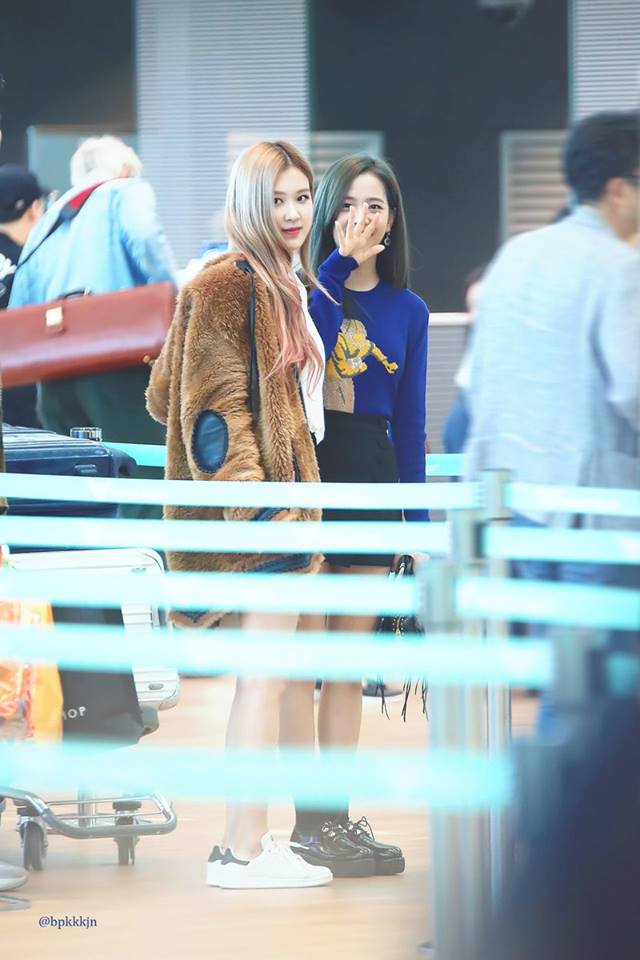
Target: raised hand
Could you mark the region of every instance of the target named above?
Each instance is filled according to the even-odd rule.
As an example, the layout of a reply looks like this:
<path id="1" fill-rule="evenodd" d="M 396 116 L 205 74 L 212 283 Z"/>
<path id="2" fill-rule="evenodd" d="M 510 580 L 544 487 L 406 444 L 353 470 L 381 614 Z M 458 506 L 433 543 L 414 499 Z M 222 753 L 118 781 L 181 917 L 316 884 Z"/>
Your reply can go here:
<path id="1" fill-rule="evenodd" d="M 361 265 L 371 258 L 376 256 L 385 249 L 383 245 L 372 240 L 379 227 L 379 216 L 377 212 L 371 215 L 368 224 L 368 205 L 364 203 L 361 210 L 360 218 L 357 223 L 355 217 L 355 208 L 350 205 L 347 222 L 345 227 L 337 220 L 335 226 L 339 252 L 342 256 L 351 256 Z"/>

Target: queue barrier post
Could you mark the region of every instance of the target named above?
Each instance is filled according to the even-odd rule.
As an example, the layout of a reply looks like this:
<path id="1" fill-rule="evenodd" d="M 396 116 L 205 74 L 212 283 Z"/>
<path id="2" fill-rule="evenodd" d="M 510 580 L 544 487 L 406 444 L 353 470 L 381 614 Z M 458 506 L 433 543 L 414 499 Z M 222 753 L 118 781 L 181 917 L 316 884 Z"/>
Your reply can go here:
<path id="1" fill-rule="evenodd" d="M 555 707 L 561 712 L 565 729 L 561 736 L 542 737 L 538 734 L 518 741 L 513 750 L 518 787 L 514 815 L 517 820 L 519 833 L 531 844 L 543 843 L 546 838 L 549 824 L 556 820 L 566 794 L 567 774 L 566 766 L 568 761 L 579 765 L 591 739 L 585 729 L 598 723 L 598 701 L 606 691 L 606 653 L 597 631 L 564 627 L 549 631 L 549 641 L 553 645 L 554 675 L 550 689 Z"/>
<path id="2" fill-rule="evenodd" d="M 433 814 L 433 872 L 436 879 L 432 896 L 433 906 L 434 942 L 420 949 L 421 955 L 439 960 L 471 960 L 487 935 L 487 925 L 501 900 L 513 858 L 512 824 L 510 813 L 496 807 L 487 814 Z M 448 515 L 451 531 L 451 556 L 449 561 L 430 561 L 423 574 L 422 614 L 427 631 L 451 632 L 451 643 L 460 634 L 489 646 L 507 643 L 509 625 L 499 622 L 487 626 L 478 619 L 462 621 L 456 612 L 455 583 L 457 576 L 483 572 L 493 577 L 508 577 L 508 562 L 501 559 L 486 559 L 483 550 L 484 530 L 509 523 L 511 514 L 505 502 L 510 475 L 505 471 L 486 471 L 480 478 L 480 506 L 472 511 L 456 511 Z M 432 743 L 435 748 L 463 749 L 496 754 L 509 749 L 511 744 L 511 699 L 508 685 L 483 687 L 433 687 L 431 697 L 432 725 Z"/>
<path id="3" fill-rule="evenodd" d="M 453 960 L 457 953 L 461 957 L 465 940 L 463 924 L 459 923 L 458 900 L 463 876 L 462 861 L 463 853 L 460 826 L 456 814 L 435 810 L 432 815 L 432 878 L 430 896 L 432 906 L 433 940 L 419 947 L 419 955 L 437 960 Z M 421 615 L 427 637 L 430 631 L 443 633 L 454 630 L 455 603 L 455 572 L 451 562 L 444 560 L 430 560 L 421 574 Z M 459 700 L 459 691 L 451 686 L 431 689 L 431 743 L 433 747 L 458 747 L 461 739 Z"/>
<path id="4" fill-rule="evenodd" d="M 434 934 L 433 941 L 419 948 L 419 955 L 437 960 L 464 960 L 472 957 L 474 947 L 484 934 L 488 907 L 488 827 L 486 814 L 464 811 L 432 811 L 432 877 L 431 894 Z M 456 685 L 434 685 L 431 690 L 431 744 L 434 749 L 485 749 L 482 690 Z M 450 633 L 452 645 L 464 631 L 456 616 L 455 585 L 458 566 L 455 559 L 431 560 L 422 570 L 421 614 L 428 640 L 429 633 Z M 460 529 L 459 533 L 467 541 L 472 522 L 471 517 L 466 517 L 467 530 Z"/>
<path id="5" fill-rule="evenodd" d="M 474 958 L 480 938 L 485 934 L 487 922 L 491 912 L 490 881 L 491 874 L 490 815 L 484 812 L 464 815 L 462 828 L 464 848 L 467 852 L 467 869 L 464 883 L 461 907 L 464 912 L 467 931 L 467 951 L 464 956 Z M 447 514 L 452 530 L 451 539 L 452 561 L 457 577 L 480 572 L 483 564 L 479 548 L 479 533 L 483 519 L 481 508 L 473 510 L 455 511 Z M 487 698 L 487 685 L 472 684 L 461 687 L 461 698 L 464 705 L 463 749 L 478 753 L 488 753 Z M 470 642 L 475 641 L 481 648 L 485 643 L 484 625 L 479 619 L 461 618 L 458 613 L 457 618 L 461 633 Z"/>
<path id="6" fill-rule="evenodd" d="M 510 811 L 493 809 L 489 815 L 491 897 L 494 908 L 501 902 L 513 863 L 513 833 Z M 493 470 L 482 472 L 480 477 L 481 491 L 480 525 L 477 539 L 480 557 L 484 556 L 483 543 L 485 530 L 503 527 L 509 524 L 512 514 L 507 505 L 507 488 L 512 476 L 508 471 Z M 511 749 L 511 692 L 508 685 L 496 685 L 490 684 L 487 689 L 487 750 L 491 756 Z M 486 626 L 485 641 L 487 646 L 496 647 L 508 642 L 509 626 L 506 621 L 493 621 Z M 509 561 L 501 558 L 487 558 L 483 564 L 488 576 L 504 578 L 509 577 Z"/>

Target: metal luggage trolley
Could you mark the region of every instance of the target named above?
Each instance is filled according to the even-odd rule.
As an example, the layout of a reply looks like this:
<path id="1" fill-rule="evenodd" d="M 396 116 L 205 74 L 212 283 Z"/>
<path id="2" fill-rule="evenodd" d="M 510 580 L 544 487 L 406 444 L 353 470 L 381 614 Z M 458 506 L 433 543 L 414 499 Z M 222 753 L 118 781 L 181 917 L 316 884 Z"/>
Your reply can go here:
<path id="1" fill-rule="evenodd" d="M 96 798 L 80 790 L 77 801 L 61 800 L 46 801 L 33 793 L 0 786 L 0 795 L 13 801 L 18 807 L 18 828 L 23 848 L 23 860 L 25 869 L 39 871 L 44 869 L 49 835 L 55 834 L 77 839 L 113 838 L 117 845 L 119 865 L 135 864 L 135 848 L 141 836 L 165 834 L 175 829 L 178 820 L 170 804 L 161 796 L 154 794 L 113 798 Z"/>
<path id="2" fill-rule="evenodd" d="M 23 848 L 23 860 L 25 869 L 39 871 L 44 869 L 49 835 L 59 835 L 77 839 L 113 838 L 117 844 L 118 864 L 125 866 L 135 864 L 135 849 L 140 837 L 170 833 L 176 828 L 177 818 L 170 803 L 163 797 L 154 793 L 122 797 L 95 797 L 88 789 L 79 789 L 77 798 L 72 800 L 46 800 L 32 792 L 4 786 L 0 783 L 0 818 L 3 810 L 2 798 L 13 801 L 17 807 L 18 819 L 17 827 Z M 129 570 L 135 575 L 160 573 L 163 569 L 162 559 L 154 550 L 112 549 L 32 553 L 12 556 L 11 564 L 15 569 L 28 570 L 90 568 Z M 157 711 L 174 707 L 179 695 L 179 681 L 175 671 L 147 669 L 133 671 L 144 727 L 144 736 L 153 733 L 159 726 Z M 151 629 L 160 625 L 163 619 L 159 610 L 143 604 L 125 604 L 122 608 L 124 628 Z"/>

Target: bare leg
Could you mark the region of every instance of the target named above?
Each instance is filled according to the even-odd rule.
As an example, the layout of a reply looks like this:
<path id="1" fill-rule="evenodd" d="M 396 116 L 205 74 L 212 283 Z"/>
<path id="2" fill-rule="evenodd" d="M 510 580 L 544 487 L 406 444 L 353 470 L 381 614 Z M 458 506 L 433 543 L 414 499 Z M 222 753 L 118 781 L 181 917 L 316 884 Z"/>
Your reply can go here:
<path id="1" fill-rule="evenodd" d="M 318 717 L 318 736 L 321 747 L 356 747 L 359 739 L 362 713 L 362 685 L 360 681 L 346 683 L 324 680 L 322 686 Z M 280 743 L 292 746 L 312 748 L 315 744 L 315 732 L 313 699 L 315 681 L 290 684 L 283 699 Z M 376 616 L 356 616 L 338 615 L 328 618 L 329 629 L 333 631 L 371 631 L 375 625 Z M 313 826 L 322 821 L 323 817 L 296 804 L 296 826 L 303 833 L 311 833 Z M 329 567 L 325 564 L 322 572 L 333 573 L 387 573 L 386 568 L 356 567 L 347 568 Z M 325 627 L 325 620 L 314 615 L 302 615 L 299 621 L 299 629 L 320 630 Z M 327 816 L 334 811 L 323 811 Z"/>
<path id="2" fill-rule="evenodd" d="M 289 682 L 282 699 L 280 719 L 280 745 L 313 749 L 315 742 L 315 727 L 314 704 L 315 679 Z M 326 630 L 326 616 L 322 614 L 301 614 L 298 623 L 298 630 L 321 632 Z"/>
<path id="3" fill-rule="evenodd" d="M 319 707 L 318 724 L 319 742 L 322 747 L 356 747 L 359 739 L 362 714 L 362 688 L 361 681 L 346 683 L 327 682 L 323 684 Z M 359 632 L 369 632 L 374 629 L 377 617 L 370 615 L 336 615 L 329 618 L 329 627 L 330 631 Z M 384 575 L 388 573 L 387 568 L 364 566 L 332 567 L 332 572 L 348 575 Z"/>
<path id="4" fill-rule="evenodd" d="M 306 748 L 312 751 L 315 747 L 315 719 L 314 696 L 316 683 L 315 679 L 288 682 L 281 704 L 280 725 L 280 747 Z M 302 614 L 299 619 L 298 626 L 299 630 L 320 632 L 326 630 L 326 616 L 322 614 Z M 315 814 L 301 807 L 294 795 L 296 815 L 296 828 L 304 828 L 304 832 L 310 832 L 310 825 L 315 823 Z"/>
<path id="5" fill-rule="evenodd" d="M 314 703 L 315 681 L 309 680 L 288 682 L 281 701 L 280 722 L 280 747 L 308 748 L 312 749 L 315 743 L 315 728 Z"/>
<path id="6" fill-rule="evenodd" d="M 278 743 L 280 705 L 287 683 L 286 679 L 239 677 L 236 683 L 236 689 L 227 730 L 226 744 L 229 749 L 243 750 L 274 749 Z M 260 839 L 267 830 L 267 805 L 228 803 L 227 808 L 227 817 L 224 846 L 232 848 L 235 855 L 241 859 L 251 859 L 260 853 Z M 297 627 L 298 614 L 268 614 L 250 613 L 242 616 L 242 628 L 249 630 L 278 630 L 282 632 L 293 632 Z"/>

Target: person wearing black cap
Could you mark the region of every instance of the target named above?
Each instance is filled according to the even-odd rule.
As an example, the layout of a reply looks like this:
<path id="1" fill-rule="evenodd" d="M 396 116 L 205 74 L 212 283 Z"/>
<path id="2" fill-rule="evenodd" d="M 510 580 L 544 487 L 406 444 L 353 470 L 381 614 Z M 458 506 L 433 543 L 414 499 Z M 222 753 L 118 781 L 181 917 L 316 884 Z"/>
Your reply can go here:
<path id="1" fill-rule="evenodd" d="M 5 308 L 8 304 L 11 286 L 21 251 L 31 231 L 44 212 L 43 198 L 46 193 L 38 182 L 37 178 L 24 167 L 8 163 L 0 166 L 0 308 Z"/>
<path id="2" fill-rule="evenodd" d="M 15 273 L 21 252 L 33 228 L 40 219 L 44 211 L 44 196 L 46 192 L 32 173 L 24 167 L 8 163 L 0 166 L 0 310 L 7 307 Z M 4 414 L 6 421 L 14 425 L 34 427 L 40 426 L 36 411 L 36 388 L 34 384 L 4 390 Z"/>

